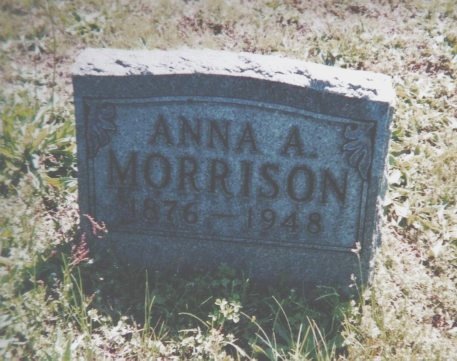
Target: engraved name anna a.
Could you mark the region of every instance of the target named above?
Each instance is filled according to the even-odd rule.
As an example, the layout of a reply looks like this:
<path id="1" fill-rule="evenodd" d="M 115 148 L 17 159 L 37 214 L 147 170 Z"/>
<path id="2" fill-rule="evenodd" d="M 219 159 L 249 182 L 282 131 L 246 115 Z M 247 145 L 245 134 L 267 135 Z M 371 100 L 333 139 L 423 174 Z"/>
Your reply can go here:
<path id="1" fill-rule="evenodd" d="M 332 196 L 341 206 L 345 204 L 348 182 L 348 172 L 344 168 L 337 174 L 332 170 L 323 166 L 318 168 L 305 161 L 305 146 L 298 127 L 292 125 L 283 136 L 283 140 L 276 151 L 279 156 L 297 160 L 292 163 L 270 162 L 263 154 L 255 127 L 249 122 L 239 124 L 235 129 L 229 121 L 210 120 L 204 123 L 198 119 L 190 120 L 181 116 L 172 124 L 178 124 L 177 132 L 172 132 L 171 123 L 161 114 L 154 123 L 149 140 L 148 149 L 144 151 L 132 151 L 122 156 L 111 148 L 108 153 L 108 181 L 111 186 L 135 188 L 144 186 L 156 190 L 168 190 L 182 192 L 196 192 L 221 193 L 228 197 L 256 197 L 267 199 L 275 199 L 281 197 L 286 197 L 295 202 L 310 202 L 314 200 L 326 204 Z M 167 149 L 176 148 L 182 149 L 188 147 L 196 149 L 232 152 L 240 155 L 237 161 L 231 161 L 217 153 L 214 157 L 197 157 L 189 154 L 175 155 Z M 246 154 L 246 159 L 241 158 Z"/>

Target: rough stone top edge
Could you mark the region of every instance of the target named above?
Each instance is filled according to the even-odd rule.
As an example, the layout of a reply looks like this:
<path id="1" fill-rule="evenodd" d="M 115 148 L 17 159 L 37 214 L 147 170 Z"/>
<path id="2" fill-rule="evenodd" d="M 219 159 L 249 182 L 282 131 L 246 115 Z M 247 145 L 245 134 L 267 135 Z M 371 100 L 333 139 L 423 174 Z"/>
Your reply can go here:
<path id="1" fill-rule="evenodd" d="M 77 58 L 72 70 L 72 76 L 101 76 L 162 75 L 191 74 L 213 74 L 261 79 L 315 89 L 320 91 L 343 95 L 352 98 L 357 98 L 388 103 L 392 108 L 395 103 L 395 94 L 390 76 L 372 72 L 346 69 L 311 63 L 276 55 L 262 55 L 243 52 L 240 53 L 205 49 L 191 49 L 185 48 L 170 50 L 138 50 L 104 49 L 87 48 Z"/>

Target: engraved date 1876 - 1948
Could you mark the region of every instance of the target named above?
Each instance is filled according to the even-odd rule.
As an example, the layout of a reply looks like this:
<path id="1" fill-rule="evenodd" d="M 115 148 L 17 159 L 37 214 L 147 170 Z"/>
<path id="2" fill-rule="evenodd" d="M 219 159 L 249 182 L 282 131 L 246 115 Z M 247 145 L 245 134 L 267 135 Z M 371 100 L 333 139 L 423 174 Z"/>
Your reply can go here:
<path id="1" fill-rule="evenodd" d="M 323 221 L 320 213 L 316 212 L 311 212 L 307 214 L 303 214 L 297 211 L 292 211 L 284 213 L 272 208 L 262 208 L 250 207 L 239 214 L 231 213 L 223 213 L 207 211 L 203 212 L 197 203 L 193 202 L 186 202 L 170 199 L 160 200 L 147 197 L 142 201 L 138 202 L 135 198 L 131 198 L 127 201 L 123 202 L 126 212 L 123 221 L 127 222 L 140 219 L 146 224 L 151 224 L 167 226 L 173 225 L 179 229 L 185 229 L 191 226 L 204 224 L 209 218 L 216 219 L 244 219 L 243 223 L 246 231 L 265 231 L 279 228 L 283 231 L 294 233 L 306 232 L 312 234 L 317 234 L 323 232 Z"/>

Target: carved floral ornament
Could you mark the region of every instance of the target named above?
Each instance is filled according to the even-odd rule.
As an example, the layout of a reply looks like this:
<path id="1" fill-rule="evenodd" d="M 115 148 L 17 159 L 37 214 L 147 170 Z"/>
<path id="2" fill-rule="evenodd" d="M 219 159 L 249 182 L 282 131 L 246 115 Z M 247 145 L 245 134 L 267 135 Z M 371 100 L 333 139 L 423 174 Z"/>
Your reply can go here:
<path id="1" fill-rule="evenodd" d="M 110 143 L 111 138 L 117 130 L 117 127 L 115 123 L 116 113 L 116 108 L 114 104 L 110 103 L 97 103 L 93 104 L 86 104 L 87 128 L 87 145 L 89 158 L 94 158 L 97 154 L 100 148 Z"/>
<path id="2" fill-rule="evenodd" d="M 344 132 L 344 136 L 347 141 L 343 146 L 343 150 L 347 155 L 349 164 L 358 170 L 359 174 L 363 180 L 367 180 L 372 158 L 372 136 L 373 124 L 368 125 L 347 125 Z"/>

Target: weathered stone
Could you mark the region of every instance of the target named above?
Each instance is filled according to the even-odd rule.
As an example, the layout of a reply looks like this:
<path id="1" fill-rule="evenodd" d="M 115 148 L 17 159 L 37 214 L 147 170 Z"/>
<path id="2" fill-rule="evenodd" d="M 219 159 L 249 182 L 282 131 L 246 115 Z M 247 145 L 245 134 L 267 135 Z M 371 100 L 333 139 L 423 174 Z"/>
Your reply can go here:
<path id="1" fill-rule="evenodd" d="M 354 273 L 360 280 L 359 269 L 368 277 L 374 248 L 379 239 L 379 216 L 394 94 L 389 77 L 375 73 L 339 69 L 280 57 L 206 50 L 132 51 L 105 49 L 87 49 L 80 55 L 73 69 L 77 129 L 80 211 L 106 223 L 109 232 L 104 244 L 110 244 L 126 262 L 166 270 L 211 269 L 223 263 L 242 269 L 253 278 L 263 281 L 284 276 L 295 284 L 304 282 L 348 286 Z M 360 244 L 360 263 L 354 250 Z"/>

